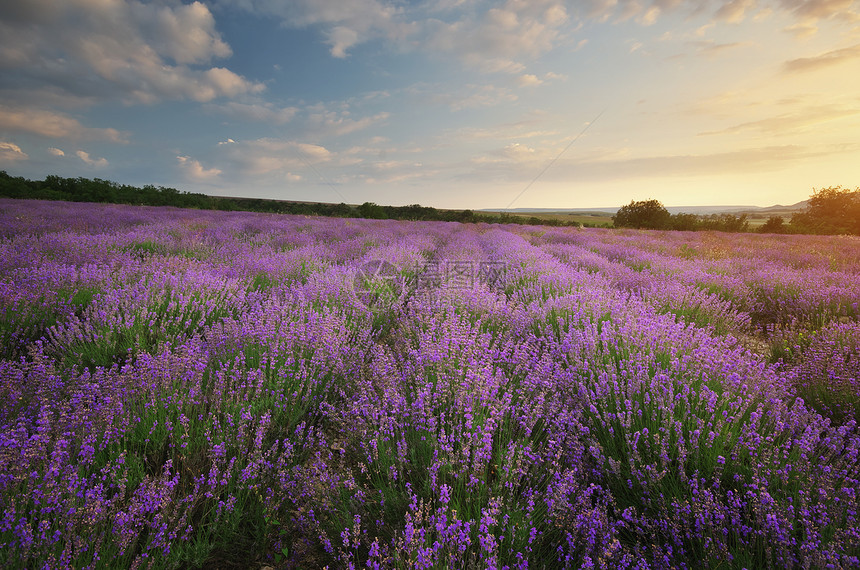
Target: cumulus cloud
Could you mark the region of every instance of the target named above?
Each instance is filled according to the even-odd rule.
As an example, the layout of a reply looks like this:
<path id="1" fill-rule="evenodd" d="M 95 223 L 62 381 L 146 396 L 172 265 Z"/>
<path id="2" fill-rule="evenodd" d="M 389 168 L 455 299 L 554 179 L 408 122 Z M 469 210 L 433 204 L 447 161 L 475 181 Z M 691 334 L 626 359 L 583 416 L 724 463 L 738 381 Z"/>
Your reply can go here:
<path id="1" fill-rule="evenodd" d="M 108 166 L 108 161 L 104 158 L 95 158 L 91 157 L 88 153 L 82 150 L 79 150 L 75 153 L 79 159 L 89 166 L 97 168 L 102 168 Z"/>
<path id="2" fill-rule="evenodd" d="M 223 41 L 215 30 L 214 17 L 206 6 L 200 2 L 194 2 L 190 4 L 170 6 L 165 5 L 149 7 L 139 4 L 130 4 L 132 12 L 138 19 L 142 29 L 148 37 L 152 38 L 164 54 L 181 64 L 207 63 L 214 57 L 229 57 L 232 53 L 231 48 Z"/>
<path id="3" fill-rule="evenodd" d="M 274 2 L 270 0 L 218 0 L 216 5 L 249 11 L 255 14 L 279 18 L 285 27 L 318 29 L 329 46 L 331 55 L 338 58 L 348 57 L 350 50 L 364 42 L 380 39 L 395 43 L 402 49 L 413 49 L 455 57 L 468 66 L 485 72 L 523 74 L 527 61 L 564 44 L 582 48 L 583 41 L 572 38 L 586 19 L 601 22 L 633 20 L 647 27 L 668 14 L 709 15 L 716 22 L 734 23 L 764 17 L 775 11 L 786 13 L 808 32 L 818 20 L 838 18 L 850 21 L 859 18 L 855 0 L 585 0 L 575 3 L 562 0 L 507 0 L 495 3 L 454 0 L 408 3 L 392 0 L 294 0 L 290 2 Z"/>
<path id="4" fill-rule="evenodd" d="M 120 143 L 126 142 L 127 134 L 111 128 L 91 128 L 85 127 L 77 120 L 64 114 L 45 110 L 22 108 L 16 108 L 0 105 L 0 129 L 21 132 L 25 132 L 52 138 L 71 138 L 87 140 L 105 140 Z"/>
<path id="5" fill-rule="evenodd" d="M 9 163 L 25 160 L 29 158 L 27 154 L 23 152 L 19 146 L 13 143 L 0 141 L 0 162 Z"/>
<path id="6" fill-rule="evenodd" d="M 543 81 L 534 74 L 523 74 L 518 78 L 517 83 L 522 87 L 542 85 Z"/>
<path id="7" fill-rule="evenodd" d="M 223 67 L 209 67 L 212 59 L 228 57 L 232 52 L 215 29 L 215 20 L 208 7 L 200 2 L 185 4 L 166 2 L 147 3 L 136 0 L 66 0 L 62 2 L 37 2 L 43 9 L 27 9 L 11 7 L 14 3 L 5 3 L 0 12 L 0 67 L 10 71 L 20 85 L 48 85 L 70 97 L 93 98 L 118 97 L 127 102 L 152 102 L 167 98 L 203 101 L 262 91 L 263 85 L 248 80 Z"/>
<path id="8" fill-rule="evenodd" d="M 373 0 L 294 0 L 287 2 L 275 2 L 268 0 L 218 0 L 217 5 L 247 10 L 258 15 L 279 17 L 285 27 L 296 28 L 319 27 L 324 35 L 332 56 L 339 58 L 347 57 L 350 49 L 359 44 L 375 38 L 385 38 L 393 40 L 403 39 L 409 32 L 413 25 L 408 21 L 400 17 L 404 10 L 393 2 Z"/>
<path id="9" fill-rule="evenodd" d="M 562 36 L 562 31 L 568 20 L 568 11 L 563 0 L 510 0 L 500 5 L 478 6 L 472 3 L 457 2 L 444 5 L 428 3 L 406 4 L 392 0 L 297 0 L 289 2 L 272 2 L 268 0 L 219 0 L 218 5 L 246 10 L 256 14 L 279 17 L 285 26 L 292 28 L 319 28 L 333 57 L 344 58 L 357 45 L 375 39 L 383 39 L 397 44 L 404 48 L 424 50 L 456 56 L 467 64 L 489 72 L 521 73 L 524 69 L 521 58 L 537 56 L 551 49 Z"/>
<path id="10" fill-rule="evenodd" d="M 177 156 L 180 167 L 188 180 L 196 182 L 203 182 L 211 180 L 219 176 L 223 172 L 216 168 L 205 169 L 199 161 L 186 156 Z"/>
<path id="11" fill-rule="evenodd" d="M 423 41 L 428 48 L 440 52 L 454 54 L 469 66 L 488 72 L 521 73 L 525 67 L 522 60 L 536 57 L 551 50 L 561 40 L 569 16 L 564 3 L 557 0 L 536 0 L 532 2 L 524 2 L 517 0 L 509 0 L 503 4 L 474 15 L 465 15 L 458 20 L 446 21 L 431 19 L 425 22 Z"/>
<path id="12" fill-rule="evenodd" d="M 61 149 L 52 147 L 53 148 L 48 148 L 48 152 L 53 155 L 58 157 L 62 157 L 66 155 L 65 154 Z"/>

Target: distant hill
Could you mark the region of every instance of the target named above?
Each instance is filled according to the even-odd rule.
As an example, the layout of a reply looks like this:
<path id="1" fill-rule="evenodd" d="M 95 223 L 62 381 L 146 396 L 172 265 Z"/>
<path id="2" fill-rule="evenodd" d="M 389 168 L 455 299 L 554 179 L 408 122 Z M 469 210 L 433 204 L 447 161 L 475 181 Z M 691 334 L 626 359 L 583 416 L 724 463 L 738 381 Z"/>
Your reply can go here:
<path id="1" fill-rule="evenodd" d="M 775 205 L 767 207 L 744 205 L 696 206 L 671 206 L 666 208 L 671 214 L 686 213 L 698 215 L 726 214 L 771 215 L 788 215 L 806 208 L 808 201 L 805 200 L 791 205 Z M 620 207 L 602 207 L 598 208 L 517 208 L 508 210 L 502 209 L 484 209 L 478 211 L 489 213 L 532 214 L 567 214 L 605 216 L 615 214 Z"/>

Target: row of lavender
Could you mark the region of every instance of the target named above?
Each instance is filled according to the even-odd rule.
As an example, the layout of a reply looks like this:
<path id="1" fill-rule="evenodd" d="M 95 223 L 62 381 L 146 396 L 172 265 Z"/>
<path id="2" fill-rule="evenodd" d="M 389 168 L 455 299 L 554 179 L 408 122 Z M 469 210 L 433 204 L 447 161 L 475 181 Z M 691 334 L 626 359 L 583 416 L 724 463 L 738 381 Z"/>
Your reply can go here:
<path id="1" fill-rule="evenodd" d="M 860 241 L 841 238 L 635 232 L 326 219 L 6 200 L 0 203 L 0 336 L 3 351 L 0 363 L 0 564 L 9 567 L 176 567 L 239 563 L 296 567 L 443 568 L 714 567 L 852 567 L 860 563 L 858 520 L 860 329 Z M 368 307 L 356 272 L 372 260 L 386 260 L 405 278 L 387 301 Z M 433 266 L 471 267 L 483 262 L 507 269 L 502 281 L 492 283 L 440 270 L 433 286 L 415 287 Z"/>

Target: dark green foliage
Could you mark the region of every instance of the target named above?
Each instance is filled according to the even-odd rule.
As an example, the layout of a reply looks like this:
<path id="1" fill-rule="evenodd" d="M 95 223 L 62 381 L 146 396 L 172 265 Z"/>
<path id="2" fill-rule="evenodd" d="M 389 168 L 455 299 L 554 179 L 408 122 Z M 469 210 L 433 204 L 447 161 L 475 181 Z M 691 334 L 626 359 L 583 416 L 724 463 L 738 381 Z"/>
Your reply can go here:
<path id="1" fill-rule="evenodd" d="M 356 207 L 343 203 L 338 204 L 230 197 L 217 197 L 196 193 L 190 193 L 171 188 L 148 185 L 141 188 L 98 179 L 74 178 L 63 178 L 54 175 L 48 176 L 42 181 L 34 181 L 19 177 L 9 176 L 6 171 L 0 171 L 0 197 L 27 199 L 61 200 L 80 202 L 96 202 L 203 209 L 229 211 L 246 211 L 281 214 L 322 216 L 327 217 L 356 217 L 374 219 L 441 221 L 468 223 L 490 223 L 562 226 L 576 226 L 576 223 L 541 219 L 534 217 L 528 218 L 507 214 L 477 214 L 471 210 L 441 210 L 416 204 L 404 206 L 385 206 L 367 202 Z"/>
<path id="2" fill-rule="evenodd" d="M 815 190 L 809 200 L 806 211 L 793 215 L 790 224 L 792 230 L 801 233 L 826 234 L 847 234 L 860 235 L 860 187 L 852 191 L 837 186 Z"/>
<path id="3" fill-rule="evenodd" d="M 701 231 L 705 230 L 729 232 L 749 232 L 750 228 L 746 214 L 736 215 L 726 213 L 703 216 L 687 213 L 670 214 L 659 201 L 653 199 L 644 201 L 633 201 L 629 204 L 620 208 L 613 218 L 614 228 L 625 228 L 688 231 Z"/>
<path id="4" fill-rule="evenodd" d="M 649 229 L 669 229 L 671 226 L 671 215 L 662 204 L 657 200 L 652 199 L 644 201 L 633 201 L 628 205 L 621 207 L 616 214 L 612 217 L 615 227 L 624 228 Z"/>
<path id="5" fill-rule="evenodd" d="M 671 223 L 671 229 L 682 231 L 694 231 L 699 229 L 699 217 L 694 214 L 684 213 L 680 213 L 672 216 Z"/>
<path id="6" fill-rule="evenodd" d="M 739 216 L 724 213 L 719 215 L 715 214 L 707 217 L 701 217 L 698 229 L 729 232 L 745 232 L 749 230 L 746 213 Z"/>
<path id="7" fill-rule="evenodd" d="M 377 219 L 384 219 L 388 218 L 384 208 L 372 202 L 366 202 L 358 207 L 358 213 L 362 218 Z"/>
<path id="8" fill-rule="evenodd" d="M 781 234 L 786 232 L 788 229 L 784 223 L 784 219 L 780 216 L 772 215 L 768 219 L 758 230 L 761 233 Z"/>

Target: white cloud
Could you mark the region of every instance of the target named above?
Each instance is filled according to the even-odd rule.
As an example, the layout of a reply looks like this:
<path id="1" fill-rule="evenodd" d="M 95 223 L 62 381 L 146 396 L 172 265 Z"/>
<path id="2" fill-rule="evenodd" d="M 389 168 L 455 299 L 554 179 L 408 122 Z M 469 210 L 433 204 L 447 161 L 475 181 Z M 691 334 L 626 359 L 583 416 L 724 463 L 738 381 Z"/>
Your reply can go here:
<path id="1" fill-rule="evenodd" d="M 826 19 L 837 16 L 850 18 L 857 15 L 854 5 L 855 0 L 779 0 L 780 5 L 785 9 L 789 10 L 795 17 L 802 21 L 813 22 L 822 19 Z"/>
<path id="2" fill-rule="evenodd" d="M 105 140 L 120 143 L 126 142 L 127 134 L 111 128 L 100 129 L 84 127 L 79 121 L 64 114 L 45 110 L 22 108 L 14 108 L 0 105 L 0 129 L 29 133 L 52 138 L 70 138 L 88 140 Z"/>
<path id="3" fill-rule="evenodd" d="M 86 164 L 93 167 L 98 168 L 102 168 L 108 166 L 108 161 L 104 158 L 92 158 L 86 151 L 78 150 L 75 154 Z"/>
<path id="4" fill-rule="evenodd" d="M 728 0 L 716 11 L 715 16 L 718 20 L 723 20 L 732 23 L 736 23 L 742 21 L 745 17 L 746 13 L 755 6 L 757 0 Z"/>
<path id="5" fill-rule="evenodd" d="M 408 49 L 428 50 L 439 53 L 452 54 L 467 64 L 491 72 L 519 73 L 524 69 L 521 59 L 537 56 L 550 50 L 561 39 L 563 30 L 569 19 L 566 3 L 562 0 L 508 0 L 499 6 L 492 3 L 486 7 L 470 2 L 450 2 L 444 6 L 427 3 L 410 4 L 387 0 L 294 0 L 290 2 L 276 2 L 269 0 L 219 0 L 218 5 L 246 10 L 256 14 L 279 17 L 285 26 L 293 28 L 319 28 L 329 46 L 331 55 L 338 58 L 346 57 L 354 46 L 375 39 L 384 39 Z"/>
<path id="6" fill-rule="evenodd" d="M 215 29 L 215 20 L 208 7 L 200 2 L 185 4 L 169 2 L 148 3 L 135 0 L 66 0 L 46 4 L 50 9 L 16 10 L 15 19 L 6 20 L 2 17 L 7 10 L 0 10 L 0 66 L 14 70 L 22 89 L 31 89 L 30 84 L 46 85 L 70 98 L 101 99 L 119 98 L 126 102 L 153 102 L 163 99 L 188 99 L 203 101 L 261 91 L 264 85 L 250 81 L 223 67 L 209 67 L 211 59 L 231 56 L 231 50 Z"/>
<path id="7" fill-rule="evenodd" d="M 322 162 L 330 159 L 332 155 L 330 151 L 321 145 L 302 143 L 289 142 L 285 145 L 297 149 L 302 156 L 305 157 L 312 162 Z"/>
<path id="8" fill-rule="evenodd" d="M 504 170 L 509 171 L 520 170 L 525 173 L 531 172 L 540 166 L 545 164 L 559 153 L 553 145 L 542 145 L 538 148 L 518 142 L 514 142 L 472 158 L 470 162 L 476 165 L 491 165 L 497 170 Z"/>
<path id="9" fill-rule="evenodd" d="M 314 165 L 329 162 L 335 157 L 325 146 L 282 139 L 266 138 L 246 141 L 236 141 L 232 143 L 218 146 L 217 152 L 221 162 L 229 165 L 244 176 L 255 177 L 276 174 L 286 177 L 289 173 Z"/>
<path id="10" fill-rule="evenodd" d="M 571 39 L 586 19 L 600 22 L 632 20 L 648 27 L 669 14 L 700 15 L 709 13 L 714 22 L 738 23 L 748 18 L 763 19 L 774 10 L 785 12 L 808 31 L 814 21 L 835 18 L 855 22 L 859 16 L 855 0 L 585 0 L 578 2 L 559 0 L 505 0 L 501 2 L 481 2 L 461 0 L 409 3 L 396 0 L 293 0 L 289 2 L 277 2 L 273 0 L 217 0 L 217 5 L 246 10 L 255 14 L 279 18 L 287 28 L 317 28 L 329 46 L 332 57 L 343 58 L 356 46 L 368 41 L 382 39 L 396 44 L 402 49 L 423 51 L 457 58 L 466 65 L 484 72 L 520 74 L 524 71 L 526 60 L 533 59 L 563 44 L 571 45 Z M 579 40 L 575 48 L 581 48 L 585 40 Z"/>
<path id="11" fill-rule="evenodd" d="M 517 81 L 520 86 L 524 87 L 531 86 L 535 86 L 543 84 L 543 81 L 535 75 L 531 74 L 524 74 L 519 77 Z"/>
<path id="12" fill-rule="evenodd" d="M 513 143 L 506 146 L 500 153 L 504 158 L 518 162 L 531 161 L 536 157 L 536 152 L 534 148 L 518 143 Z"/>
<path id="13" fill-rule="evenodd" d="M 589 0 L 584 3 L 583 11 L 586 17 L 600 21 L 634 19 L 644 25 L 651 25 L 662 14 L 674 12 L 685 12 L 689 14 L 706 13 L 710 12 L 715 20 L 736 23 L 742 21 L 752 14 L 754 19 L 768 18 L 774 8 L 774 3 L 768 0 L 719 0 L 715 2 L 704 0 Z M 837 17 L 850 21 L 857 18 L 856 0 L 776 0 L 776 8 L 788 13 L 799 22 L 810 22 Z"/>
<path id="14" fill-rule="evenodd" d="M 563 2 L 556 0 L 536 0 L 528 3 L 518 0 L 509 0 L 499 7 L 494 7 L 475 15 L 464 15 L 461 19 L 453 21 L 429 20 L 424 23 L 424 45 L 432 50 L 457 56 L 466 64 L 486 72 L 520 73 L 524 68 L 523 59 L 534 58 L 549 51 L 562 39 L 568 18 L 567 10 Z"/>
<path id="15" fill-rule="evenodd" d="M 19 161 L 26 160 L 30 157 L 21 150 L 19 146 L 13 143 L 0 141 L 0 162 L 7 163 L 17 162 Z"/>
<path id="16" fill-rule="evenodd" d="M 658 6 L 651 6 L 640 16 L 639 21 L 642 25 L 649 26 L 654 24 L 657 20 L 659 16 L 661 11 Z"/>
<path id="17" fill-rule="evenodd" d="M 58 157 L 62 157 L 65 156 L 65 152 L 60 149 L 51 147 L 53 148 L 48 148 L 48 152 L 53 155 Z"/>
<path id="18" fill-rule="evenodd" d="M 331 53 L 333 57 L 340 58 L 345 58 L 347 55 L 347 50 L 355 45 L 359 42 L 359 34 L 356 30 L 343 26 L 335 26 L 329 34 L 329 42 L 331 45 Z"/>
<path id="19" fill-rule="evenodd" d="M 152 6 L 136 3 L 128 3 L 131 11 L 140 23 L 141 28 L 147 36 L 153 38 L 163 54 L 180 64 L 207 63 L 214 57 L 229 57 L 232 53 L 231 49 L 219 36 L 215 29 L 214 17 L 206 6 L 200 2 L 194 2 L 190 4 L 170 6 L 166 5 Z"/>
<path id="20" fill-rule="evenodd" d="M 222 171 L 216 168 L 205 169 L 199 161 L 186 156 L 177 156 L 180 167 L 188 179 L 192 181 L 199 182 L 212 180 L 220 175 Z"/>
<path id="21" fill-rule="evenodd" d="M 409 21 L 401 17 L 404 10 L 393 2 L 370 0 L 292 0 L 288 2 L 280 2 L 269 0 L 218 0 L 219 5 L 242 9 L 260 15 L 278 17 L 286 27 L 297 28 L 320 27 L 333 57 L 342 58 L 346 57 L 350 49 L 359 44 L 375 38 L 386 38 L 390 40 L 403 40 L 413 27 Z"/>

